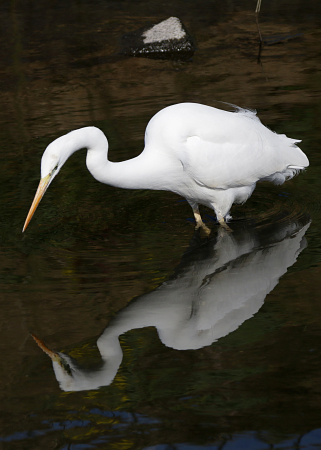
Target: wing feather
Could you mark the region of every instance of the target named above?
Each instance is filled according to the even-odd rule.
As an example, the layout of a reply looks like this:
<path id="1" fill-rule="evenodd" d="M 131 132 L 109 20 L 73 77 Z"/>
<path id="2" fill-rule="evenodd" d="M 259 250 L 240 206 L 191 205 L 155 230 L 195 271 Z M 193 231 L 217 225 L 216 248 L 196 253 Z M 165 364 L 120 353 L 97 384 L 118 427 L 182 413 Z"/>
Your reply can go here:
<path id="1" fill-rule="evenodd" d="M 197 183 L 211 188 L 222 189 L 251 185 L 262 179 L 269 179 L 273 181 L 280 179 L 279 174 L 285 173 L 287 177 L 293 176 L 297 169 L 307 167 L 309 163 L 307 157 L 295 144 L 300 141 L 276 134 L 264 126 L 257 117 L 255 111 L 238 108 L 233 112 L 225 111 L 199 104 L 184 103 L 168 107 L 161 111 L 151 120 L 146 131 L 146 138 L 151 137 L 155 146 L 162 144 L 162 150 L 176 156 L 180 161 L 185 171 Z M 295 166 L 294 170 L 288 170 L 289 166 Z"/>

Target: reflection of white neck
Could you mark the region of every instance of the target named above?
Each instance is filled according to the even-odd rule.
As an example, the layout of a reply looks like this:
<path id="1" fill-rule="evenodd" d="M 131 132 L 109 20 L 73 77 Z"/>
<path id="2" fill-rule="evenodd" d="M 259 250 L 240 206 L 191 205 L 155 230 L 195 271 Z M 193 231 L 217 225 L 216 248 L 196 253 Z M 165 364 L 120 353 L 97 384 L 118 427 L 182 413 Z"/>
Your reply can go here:
<path id="1" fill-rule="evenodd" d="M 297 224 L 289 224 L 269 237 L 269 245 L 261 247 L 255 235 L 249 229 L 244 236 L 236 231 L 232 234 L 226 233 L 220 237 L 214 246 L 211 242 L 205 247 L 184 257 L 174 277 L 153 291 L 138 298 L 117 314 L 97 341 L 98 348 L 101 354 L 103 365 L 100 370 L 85 372 L 76 367 L 66 355 L 59 354 L 70 367 L 72 376 L 67 373 L 59 362 L 53 361 L 56 376 L 63 390 L 77 390 L 94 389 L 100 386 L 110 384 L 115 376 L 122 360 L 122 352 L 118 337 L 128 330 L 152 326 L 156 327 L 160 339 L 166 346 L 181 350 L 196 349 L 206 346 L 237 329 L 243 322 L 253 316 L 262 305 L 266 296 L 276 285 L 279 279 L 296 260 L 298 254 L 304 247 L 302 241 L 309 224 L 299 229 Z"/>
<path id="2" fill-rule="evenodd" d="M 121 348 L 118 337 L 118 335 L 114 335 L 105 332 L 98 340 L 97 345 L 102 358 L 103 363 L 99 369 L 95 370 L 83 370 L 69 357 L 61 353 L 56 354 L 56 357 L 52 358 L 52 362 L 56 378 L 59 383 L 62 390 L 67 391 L 77 391 L 97 389 L 101 386 L 110 384 L 114 378 L 122 361 L 123 354 Z"/>

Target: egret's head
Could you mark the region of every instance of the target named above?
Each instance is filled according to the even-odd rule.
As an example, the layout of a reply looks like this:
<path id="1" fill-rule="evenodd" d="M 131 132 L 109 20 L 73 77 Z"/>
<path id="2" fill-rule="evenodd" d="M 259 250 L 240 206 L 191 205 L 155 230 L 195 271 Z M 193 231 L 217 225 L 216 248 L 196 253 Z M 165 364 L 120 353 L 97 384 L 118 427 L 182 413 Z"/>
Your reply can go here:
<path id="1" fill-rule="evenodd" d="M 50 143 L 43 154 L 41 161 L 41 180 L 49 175 L 51 181 L 55 176 L 58 172 L 63 164 L 61 162 L 61 153 L 59 145 L 56 145 L 56 141 Z"/>
<path id="2" fill-rule="evenodd" d="M 106 138 L 102 131 L 95 127 L 84 127 L 73 131 L 72 131 L 58 138 L 48 145 L 48 146 L 43 154 L 41 162 L 41 179 L 36 194 L 24 225 L 23 231 L 26 229 L 39 203 L 50 184 L 53 180 L 69 157 L 76 151 L 85 148 L 89 149 L 98 148 L 103 148 L 107 153 L 108 143 Z"/>

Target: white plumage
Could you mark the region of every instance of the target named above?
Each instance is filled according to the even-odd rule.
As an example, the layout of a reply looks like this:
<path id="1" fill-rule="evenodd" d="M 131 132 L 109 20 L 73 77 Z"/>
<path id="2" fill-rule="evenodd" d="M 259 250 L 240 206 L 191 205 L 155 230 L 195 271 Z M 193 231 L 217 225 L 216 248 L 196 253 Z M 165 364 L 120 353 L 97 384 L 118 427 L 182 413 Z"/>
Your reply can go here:
<path id="1" fill-rule="evenodd" d="M 55 140 L 46 149 L 41 160 L 41 180 L 34 200 L 25 223 L 24 230 L 27 226 L 37 206 L 50 183 L 71 154 L 82 148 L 87 148 L 87 166 L 94 178 L 103 183 L 128 189 L 148 189 L 172 191 L 187 199 L 193 210 L 197 226 L 207 230 L 201 219 L 198 208 L 199 203 L 213 209 L 220 224 L 226 226 L 225 221 L 229 216 L 230 209 L 233 203 L 243 203 L 250 197 L 258 181 L 266 180 L 279 184 L 292 177 L 300 170 L 308 166 L 309 162 L 306 156 L 295 144 L 300 141 L 276 134 L 261 124 L 255 112 L 237 107 L 234 113 L 195 103 L 183 103 L 170 106 L 157 113 L 150 121 L 146 129 L 144 150 L 138 157 L 118 163 L 107 161 L 108 141 L 102 131 L 94 127 L 87 127 L 75 130 Z"/>

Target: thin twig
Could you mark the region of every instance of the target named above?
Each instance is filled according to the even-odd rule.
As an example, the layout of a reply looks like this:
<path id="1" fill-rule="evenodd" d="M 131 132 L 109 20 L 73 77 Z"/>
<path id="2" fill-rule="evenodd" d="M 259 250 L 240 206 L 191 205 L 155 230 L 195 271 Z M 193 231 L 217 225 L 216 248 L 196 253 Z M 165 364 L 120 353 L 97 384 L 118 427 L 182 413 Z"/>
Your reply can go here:
<path id="1" fill-rule="evenodd" d="M 261 6 L 261 0 L 257 0 L 257 4 L 255 12 L 256 16 L 256 22 L 259 35 L 260 42 L 259 47 L 258 59 L 258 63 L 260 63 L 262 61 L 260 60 L 262 48 L 264 43 L 263 40 L 259 24 L 259 14 Z"/>

